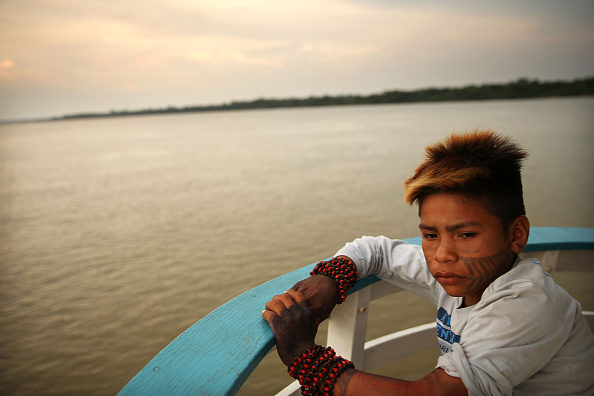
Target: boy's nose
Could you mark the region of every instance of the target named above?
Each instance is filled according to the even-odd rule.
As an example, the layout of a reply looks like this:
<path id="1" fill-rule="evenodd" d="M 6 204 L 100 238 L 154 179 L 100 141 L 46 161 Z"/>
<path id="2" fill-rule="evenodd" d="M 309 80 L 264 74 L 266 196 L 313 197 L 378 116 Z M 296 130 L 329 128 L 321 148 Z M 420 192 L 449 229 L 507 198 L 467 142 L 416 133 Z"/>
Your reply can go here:
<path id="1" fill-rule="evenodd" d="M 450 245 L 444 241 L 442 241 L 439 245 L 435 253 L 434 258 L 436 260 L 443 263 L 451 261 L 456 261 L 456 256 Z"/>

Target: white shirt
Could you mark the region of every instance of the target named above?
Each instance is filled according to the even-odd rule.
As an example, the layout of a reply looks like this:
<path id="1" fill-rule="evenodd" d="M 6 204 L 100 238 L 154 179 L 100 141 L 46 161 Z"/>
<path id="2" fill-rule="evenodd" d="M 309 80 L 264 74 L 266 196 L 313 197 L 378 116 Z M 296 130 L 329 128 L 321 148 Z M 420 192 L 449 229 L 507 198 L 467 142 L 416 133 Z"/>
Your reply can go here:
<path id="1" fill-rule="evenodd" d="M 594 395 L 594 336 L 582 314 L 580 304 L 546 274 L 537 259 L 517 260 L 512 269 L 495 280 L 487 287 L 478 303 L 461 309 L 462 297 L 450 297 L 429 272 L 420 246 L 384 237 L 363 237 L 348 244 L 336 254 L 350 257 L 357 266 L 360 279 L 373 274 L 387 281 L 427 297 L 437 304 L 437 337 L 442 354 L 438 359 L 437 367 L 442 368 L 450 375 L 461 378 L 471 395 Z"/>

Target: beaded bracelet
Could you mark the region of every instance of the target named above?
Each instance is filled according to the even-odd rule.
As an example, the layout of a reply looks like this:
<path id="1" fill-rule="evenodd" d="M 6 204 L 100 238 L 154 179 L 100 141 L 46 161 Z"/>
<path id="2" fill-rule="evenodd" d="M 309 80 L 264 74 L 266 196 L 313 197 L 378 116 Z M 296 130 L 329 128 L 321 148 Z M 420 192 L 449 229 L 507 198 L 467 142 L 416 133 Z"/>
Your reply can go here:
<path id="1" fill-rule="evenodd" d="M 299 356 L 295 358 L 293 362 L 288 369 L 289 375 L 300 382 L 302 395 L 322 396 L 332 396 L 335 381 L 347 368 L 354 368 L 354 364 L 348 360 L 336 355 L 335 351 L 330 347 L 325 348 L 320 345 L 314 345 Z"/>
<path id="2" fill-rule="evenodd" d="M 351 260 L 339 257 L 335 257 L 330 260 L 324 261 L 319 261 L 309 275 L 319 274 L 329 276 L 335 279 L 338 285 L 339 293 L 337 304 L 340 304 L 346 300 L 348 290 L 356 283 L 358 274 L 356 266 Z"/>

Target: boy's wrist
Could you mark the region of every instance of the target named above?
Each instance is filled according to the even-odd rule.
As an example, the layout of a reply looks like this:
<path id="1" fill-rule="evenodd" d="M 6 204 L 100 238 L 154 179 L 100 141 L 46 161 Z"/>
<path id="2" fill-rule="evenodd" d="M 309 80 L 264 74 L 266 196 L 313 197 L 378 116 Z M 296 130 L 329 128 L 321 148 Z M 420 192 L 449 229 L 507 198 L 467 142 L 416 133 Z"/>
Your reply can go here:
<path id="1" fill-rule="evenodd" d="M 309 274 L 313 275 L 324 275 L 334 279 L 337 283 L 339 295 L 336 303 L 340 304 L 345 301 L 348 292 L 352 286 L 356 283 L 358 275 L 356 266 L 347 256 L 339 256 L 326 261 L 320 261 Z"/>
<path id="2" fill-rule="evenodd" d="M 288 365 L 288 373 L 295 379 L 299 381 L 303 395 L 332 395 L 334 386 L 339 376 L 345 371 L 350 368 L 354 368 L 354 364 L 350 361 L 337 355 L 332 347 L 323 347 L 320 345 L 313 345 L 295 358 L 292 364 Z"/>

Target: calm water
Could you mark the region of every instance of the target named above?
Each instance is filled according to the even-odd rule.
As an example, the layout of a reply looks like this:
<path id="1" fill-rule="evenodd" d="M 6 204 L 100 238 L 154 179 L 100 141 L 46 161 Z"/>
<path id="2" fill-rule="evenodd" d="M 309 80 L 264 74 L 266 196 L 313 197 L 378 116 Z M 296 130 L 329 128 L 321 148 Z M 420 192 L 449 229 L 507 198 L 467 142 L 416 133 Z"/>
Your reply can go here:
<path id="1" fill-rule="evenodd" d="M 115 393 L 165 345 L 201 317 L 242 292 L 279 275 L 333 254 L 343 243 L 362 235 L 416 236 L 416 210 L 403 204 L 401 185 L 421 158 L 423 147 L 452 132 L 487 127 L 515 137 L 531 152 L 524 171 L 526 205 L 533 226 L 594 226 L 594 155 L 594 98 L 318 108 L 153 116 L 23 124 L 0 126 L 0 395 L 110 395 Z M 372 332 L 431 320 L 432 308 L 413 298 L 400 305 L 383 302 L 383 319 L 369 328 Z M 241 392 L 269 394 L 288 383 L 288 377 L 273 355 Z M 576 292 L 591 290 L 592 276 L 569 280 L 567 288 Z M 586 295 L 583 308 L 594 309 L 594 301 Z"/>

